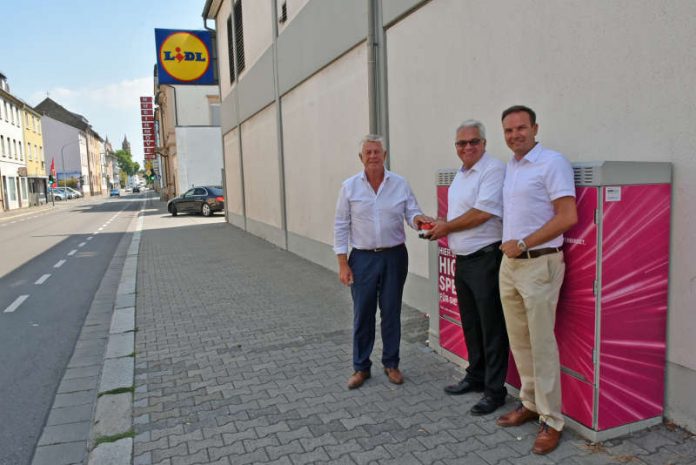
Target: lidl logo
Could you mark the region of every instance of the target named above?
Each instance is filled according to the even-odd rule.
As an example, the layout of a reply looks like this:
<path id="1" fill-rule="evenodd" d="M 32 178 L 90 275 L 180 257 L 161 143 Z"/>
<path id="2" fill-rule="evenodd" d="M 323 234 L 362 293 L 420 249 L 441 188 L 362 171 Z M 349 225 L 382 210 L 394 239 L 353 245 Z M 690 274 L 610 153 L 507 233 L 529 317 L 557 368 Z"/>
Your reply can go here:
<path id="1" fill-rule="evenodd" d="M 177 31 L 156 29 L 156 37 L 158 52 L 158 65 L 159 71 L 158 78 L 160 83 L 197 84 L 214 84 L 211 66 L 211 43 L 208 31 Z"/>

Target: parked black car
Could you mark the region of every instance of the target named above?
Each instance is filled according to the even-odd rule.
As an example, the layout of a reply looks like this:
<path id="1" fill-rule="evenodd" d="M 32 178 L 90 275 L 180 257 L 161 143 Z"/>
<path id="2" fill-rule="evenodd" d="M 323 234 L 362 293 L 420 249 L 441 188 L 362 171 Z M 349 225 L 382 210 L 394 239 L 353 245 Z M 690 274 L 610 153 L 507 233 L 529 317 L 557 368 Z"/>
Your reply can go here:
<path id="1" fill-rule="evenodd" d="M 178 213 L 199 213 L 205 216 L 211 216 L 215 212 L 224 210 L 224 194 L 221 186 L 197 186 L 190 189 L 182 195 L 170 200 L 167 206 L 169 212 L 173 216 L 177 216 Z"/>

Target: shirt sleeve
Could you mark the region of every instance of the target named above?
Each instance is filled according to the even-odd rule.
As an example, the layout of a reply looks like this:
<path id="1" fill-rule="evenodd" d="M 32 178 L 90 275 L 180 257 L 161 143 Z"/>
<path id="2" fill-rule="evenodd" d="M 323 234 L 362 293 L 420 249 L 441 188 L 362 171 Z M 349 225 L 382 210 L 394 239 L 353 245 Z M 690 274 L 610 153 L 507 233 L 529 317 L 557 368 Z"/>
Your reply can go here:
<path id="1" fill-rule="evenodd" d="M 572 165 L 561 155 L 559 154 L 550 161 L 546 175 L 546 184 L 550 200 L 553 201 L 559 198 L 569 196 L 576 197 L 575 189 L 574 176 Z"/>
<path id="2" fill-rule="evenodd" d="M 350 204 L 345 183 L 340 189 L 336 207 L 335 221 L 334 226 L 334 251 L 337 255 L 342 254 L 347 254 L 349 248 L 350 226 L 351 223 Z"/>
<path id="3" fill-rule="evenodd" d="M 406 183 L 406 187 L 407 193 L 405 217 L 410 227 L 414 229 L 417 229 L 414 223 L 414 217 L 418 215 L 422 215 L 422 211 L 419 206 L 416 198 L 407 182 Z"/>
<path id="4" fill-rule="evenodd" d="M 505 165 L 497 165 L 485 171 L 482 175 L 476 199 L 473 208 L 490 214 L 495 216 L 502 217 L 503 211 L 503 196 L 502 192 L 505 173 Z"/>

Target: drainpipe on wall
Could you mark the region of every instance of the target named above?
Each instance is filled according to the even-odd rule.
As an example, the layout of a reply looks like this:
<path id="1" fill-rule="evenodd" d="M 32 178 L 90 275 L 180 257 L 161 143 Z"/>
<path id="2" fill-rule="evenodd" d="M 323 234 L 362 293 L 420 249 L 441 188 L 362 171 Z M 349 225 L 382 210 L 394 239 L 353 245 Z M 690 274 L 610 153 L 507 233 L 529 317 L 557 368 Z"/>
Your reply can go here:
<path id="1" fill-rule="evenodd" d="M 278 29 L 278 19 L 277 0 L 272 0 L 272 19 L 273 41 L 272 45 L 273 59 L 274 89 L 274 96 L 276 108 L 276 112 L 278 155 L 279 181 L 281 216 L 281 226 L 284 236 L 284 248 L 288 250 L 287 207 L 284 160 L 283 128 L 282 111 L 279 86 L 278 65 L 278 51 L 277 47 Z"/>
<path id="2" fill-rule="evenodd" d="M 389 149 L 387 104 L 386 59 L 386 51 L 384 30 L 382 24 L 382 0 L 367 0 L 368 6 L 367 50 L 368 72 L 368 95 L 369 117 L 369 126 L 371 134 L 378 134 L 384 136 L 387 152 Z M 385 165 L 389 169 L 391 158 L 387 158 Z"/>

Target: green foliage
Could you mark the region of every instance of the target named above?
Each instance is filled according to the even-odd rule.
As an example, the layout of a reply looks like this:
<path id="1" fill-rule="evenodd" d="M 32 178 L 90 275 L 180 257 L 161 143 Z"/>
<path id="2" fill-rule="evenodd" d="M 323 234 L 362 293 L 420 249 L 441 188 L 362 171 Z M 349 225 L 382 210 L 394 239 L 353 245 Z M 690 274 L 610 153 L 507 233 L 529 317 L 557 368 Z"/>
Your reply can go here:
<path id="1" fill-rule="evenodd" d="M 123 174 L 125 172 L 126 176 L 131 176 L 137 173 L 141 169 L 138 163 L 133 161 L 131 153 L 127 151 L 123 150 L 118 150 L 113 154 L 117 159 L 118 166 Z M 125 185 L 125 183 L 123 183 L 124 179 L 122 177 L 122 184 Z"/>
<path id="2" fill-rule="evenodd" d="M 95 439 L 94 443 L 94 447 L 95 447 L 103 443 L 112 443 L 125 438 L 135 438 L 135 431 L 131 428 L 130 430 L 125 432 L 114 435 L 108 436 L 100 436 Z"/>

